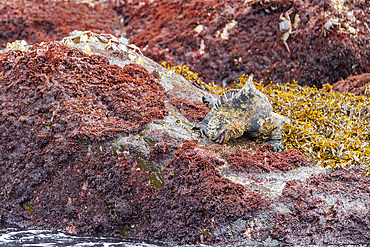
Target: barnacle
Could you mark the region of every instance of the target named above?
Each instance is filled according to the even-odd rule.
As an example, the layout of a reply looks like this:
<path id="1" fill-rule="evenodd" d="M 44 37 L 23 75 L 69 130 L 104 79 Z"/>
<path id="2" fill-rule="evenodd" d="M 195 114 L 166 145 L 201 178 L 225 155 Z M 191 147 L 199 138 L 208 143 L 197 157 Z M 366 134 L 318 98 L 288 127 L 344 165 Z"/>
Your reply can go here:
<path id="1" fill-rule="evenodd" d="M 91 48 L 87 45 L 85 45 L 82 49 L 85 53 L 89 54 L 91 52 Z"/>
<path id="2" fill-rule="evenodd" d="M 16 41 L 9 43 L 7 43 L 6 48 L 13 48 L 17 49 L 21 51 L 25 51 L 26 48 L 25 47 L 27 44 L 28 43 L 24 40 L 16 40 Z"/>
<path id="3" fill-rule="evenodd" d="M 144 62 L 143 61 L 142 57 L 141 57 L 137 55 L 129 54 L 128 56 L 130 60 L 130 61 L 135 62 L 141 65 L 143 65 Z"/>
<path id="4" fill-rule="evenodd" d="M 80 37 L 80 41 L 81 43 L 85 43 L 89 41 L 89 37 L 88 34 L 82 34 Z"/>
<path id="5" fill-rule="evenodd" d="M 331 85 L 325 85 L 322 89 L 306 86 L 300 86 L 294 80 L 293 83 L 279 84 L 270 84 L 265 86 L 255 83 L 258 89 L 268 96 L 274 108 L 274 112 L 287 117 L 292 121 L 292 125 L 286 125 L 283 132 L 283 145 L 288 148 L 293 148 L 301 152 L 319 164 L 334 169 L 338 167 L 346 167 L 352 165 L 365 165 L 364 173 L 370 174 L 370 103 L 368 98 L 364 96 L 357 96 L 347 92 L 343 93 L 333 92 Z M 186 66 L 178 66 L 172 67 L 168 66 L 166 67 L 183 76 L 194 84 L 215 94 L 221 94 L 227 90 L 242 88 L 248 78 L 244 75 L 231 86 L 227 88 L 221 88 L 213 83 L 209 84 L 202 81 L 197 74 L 192 72 Z"/>
<path id="6" fill-rule="evenodd" d="M 63 41 L 65 45 L 70 46 L 71 46 L 75 43 L 70 39 L 66 39 Z"/>
<path id="7" fill-rule="evenodd" d="M 137 56 L 137 52 L 144 56 L 140 50 L 137 46 L 133 44 L 129 44 L 128 39 L 122 37 L 118 38 L 110 34 L 99 34 L 89 31 L 82 31 L 76 30 L 71 32 L 69 36 L 63 38 L 62 41 L 65 45 L 70 46 L 74 44 L 94 42 L 101 42 L 106 44 L 105 49 L 110 50 L 116 51 L 120 50 L 126 53 L 129 53 L 129 48 L 133 50 L 132 56 L 136 57 L 130 60 L 135 61 Z M 86 45 L 81 49 L 86 53 L 91 53 L 91 48 Z M 140 64 L 144 64 L 141 57 L 137 62 Z M 11 45 L 13 44 L 8 44 Z"/>

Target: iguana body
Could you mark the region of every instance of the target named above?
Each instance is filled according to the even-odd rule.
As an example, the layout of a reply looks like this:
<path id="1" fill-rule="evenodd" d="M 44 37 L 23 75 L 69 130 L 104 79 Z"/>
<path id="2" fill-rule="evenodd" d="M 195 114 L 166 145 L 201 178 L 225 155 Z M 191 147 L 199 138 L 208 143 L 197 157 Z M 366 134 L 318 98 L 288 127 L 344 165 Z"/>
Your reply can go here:
<path id="1" fill-rule="evenodd" d="M 228 91 L 218 100 L 212 97 L 209 98 L 203 97 L 203 102 L 208 104 L 211 109 L 199 126 L 192 128 L 207 136 L 212 140 L 221 143 L 225 143 L 232 139 L 237 138 L 245 134 L 250 137 L 266 139 L 273 147 L 273 149 L 277 151 L 286 149 L 282 145 L 281 141 L 283 128 L 285 123 L 290 123 L 289 119 L 273 112 L 272 106 L 267 97 L 254 86 L 252 76 L 250 76 L 245 86 L 239 90 L 232 90 Z"/>

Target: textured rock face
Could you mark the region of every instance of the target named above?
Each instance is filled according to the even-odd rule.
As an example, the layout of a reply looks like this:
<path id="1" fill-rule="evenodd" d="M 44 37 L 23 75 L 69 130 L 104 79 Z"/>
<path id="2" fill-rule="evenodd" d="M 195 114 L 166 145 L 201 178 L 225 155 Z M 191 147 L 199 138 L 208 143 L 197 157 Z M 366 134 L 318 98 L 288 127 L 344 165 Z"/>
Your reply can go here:
<path id="1" fill-rule="evenodd" d="M 251 154 L 244 150 L 238 150 L 233 154 L 227 157 L 227 161 L 230 165 L 231 170 L 238 172 L 256 173 L 260 173 L 276 171 L 288 171 L 298 167 L 307 165 L 309 162 L 306 157 L 297 151 L 292 149 L 287 151 L 276 152 L 272 152 L 268 150 L 268 146 L 262 148 L 258 148 L 257 151 Z"/>
<path id="2" fill-rule="evenodd" d="M 344 170 L 333 174 L 326 174 L 325 170 L 315 167 L 299 152 L 292 150 L 276 153 L 271 151 L 269 146 L 257 149 L 257 144 L 244 138 L 232 140 L 226 145 L 213 144 L 189 131 L 199 120 L 196 116 L 206 114 L 205 107 L 199 101 L 200 95 L 206 94 L 186 81 L 145 58 L 132 60 L 143 65 L 131 64 L 128 54 L 116 51 L 101 51 L 94 42 L 68 47 L 56 41 L 29 47 L 23 52 L 15 50 L 0 54 L 0 153 L 2 162 L 0 168 L 0 214 L 1 224 L 15 224 L 19 226 L 61 229 L 74 234 L 117 235 L 174 244 L 197 243 L 220 244 L 329 243 L 340 240 L 342 244 L 366 241 L 365 231 L 361 230 L 366 224 L 367 216 L 343 200 L 346 186 L 343 179 L 355 187 L 349 196 L 366 200 L 368 178 L 361 178 L 357 170 Z M 82 49 L 87 45 L 97 52 L 88 55 L 76 48 Z M 337 229 L 329 234 L 325 230 L 334 221 Z M 349 207 L 352 212 L 348 216 L 343 210 Z M 368 205 L 363 202 L 362 206 L 367 213 Z M 319 229 L 314 232 L 306 230 L 313 227 Z M 342 226 L 348 221 L 352 228 Z M 323 173 L 310 178 L 305 180 L 309 175 Z M 347 237 L 353 232 L 358 238 Z M 356 223 L 358 216 L 364 220 Z M 338 180 L 342 189 L 337 190 Z M 325 222 L 317 226 L 316 221 Z"/>
<path id="3" fill-rule="evenodd" d="M 148 173 L 136 169 L 135 159 L 112 155 L 111 144 L 115 139 L 124 134 L 135 134 L 142 130 L 144 126 L 154 118 L 161 119 L 167 114 L 164 104 L 164 89 L 145 69 L 137 65 L 128 65 L 123 68 L 109 64 L 108 59 L 97 55 L 89 56 L 75 48 L 71 48 L 56 42 L 35 46 L 29 52 L 11 51 L 0 55 L 0 137 L 1 177 L 0 181 L 1 193 L 1 213 L 8 222 L 16 222 L 26 225 L 35 225 L 62 228 L 72 233 L 110 233 L 115 222 L 108 219 L 111 209 L 122 204 L 131 209 L 123 212 L 121 217 L 133 221 L 138 213 L 131 192 L 142 193 L 148 190 Z"/>
<path id="4" fill-rule="evenodd" d="M 277 155 L 263 147 L 256 155 L 252 154 L 256 144 L 244 138 L 232 141 L 229 146 L 213 145 L 189 131 L 200 115 L 205 114 L 205 105 L 199 102 L 200 90 L 176 76 L 148 60 L 139 60 L 152 74 L 143 67 L 129 62 L 128 55 L 117 51 L 104 51 L 105 56 L 94 54 L 88 55 L 74 47 L 68 47 L 59 42 L 51 42 L 27 47 L 27 51 L 12 50 L 0 54 L 0 153 L 1 157 L 0 176 L 0 214 L 1 224 L 15 224 L 19 226 L 61 229 L 74 234 L 119 235 L 147 240 L 156 240 L 174 244 L 189 243 L 227 244 L 232 243 L 255 243 L 242 232 L 249 231 L 251 222 L 258 213 L 271 210 L 269 198 L 247 186 L 233 182 L 221 174 L 231 174 L 235 171 L 250 174 L 249 179 L 258 187 L 258 179 L 253 182 L 254 170 L 242 162 L 251 162 L 260 174 L 266 171 L 289 171 L 294 167 L 310 165 L 304 156 L 292 150 Z M 98 52 L 98 46 L 86 43 Z M 191 139 L 198 139 L 207 146 L 202 145 Z M 160 74 L 159 79 L 154 79 L 153 74 Z M 112 61 L 123 66 L 111 65 Z M 229 168 L 225 160 L 231 164 Z"/>
<path id="5" fill-rule="evenodd" d="M 243 236 L 233 236 L 233 230 L 236 235 L 245 228 L 244 227 L 232 229 L 228 225 L 235 221 L 239 221 L 245 224 L 254 216 L 256 212 L 267 206 L 267 201 L 263 199 L 261 195 L 250 191 L 243 186 L 236 184 L 221 176 L 216 167 L 224 163 L 213 153 L 205 150 L 197 146 L 195 142 L 188 141 L 183 144 L 182 148 L 177 151 L 172 159 L 165 166 L 163 170 L 163 176 L 166 184 L 149 197 L 150 202 L 143 209 L 145 216 L 142 225 L 142 236 L 146 235 L 149 239 L 162 240 L 165 238 L 176 243 L 186 244 L 203 242 L 216 243 L 225 242 L 230 237 L 234 242 Z"/>
<path id="6" fill-rule="evenodd" d="M 343 80 L 336 82 L 333 86 L 333 90 L 339 92 L 349 92 L 358 95 L 362 94 L 367 96 L 370 94 L 370 90 L 369 86 L 370 82 L 370 73 L 366 73 L 359 75 L 355 76 L 351 76 Z"/>
<path id="7" fill-rule="evenodd" d="M 272 236 L 285 242 L 297 244 L 330 244 L 334 243 L 339 244 L 367 244 L 370 240 L 370 231 L 369 227 L 370 221 L 369 208 L 369 177 L 361 175 L 361 169 L 357 168 L 353 168 L 348 171 L 337 171 L 330 174 L 312 176 L 305 181 L 292 181 L 287 184 L 279 200 L 285 204 L 289 209 L 290 213 L 281 213 L 277 215 L 274 230 L 271 229 Z"/>
<path id="8" fill-rule="evenodd" d="M 0 1 L 0 49 L 4 48 L 7 42 L 11 42 L 15 40 L 25 40 L 30 44 L 48 41 L 59 40 L 70 32 L 77 30 L 88 30 L 106 33 L 114 33 L 114 29 L 119 29 L 119 21 L 115 12 L 106 6 L 92 1 L 92 4 L 80 3 L 77 1 L 67 1 L 19 0 Z"/>
<path id="9" fill-rule="evenodd" d="M 202 95 L 211 96 L 181 77 L 130 50 L 105 50 L 106 43 L 95 46 L 88 42 L 68 47 L 58 42 L 35 45 L 25 52 L 10 51 L 0 54 L 0 225 L 13 224 L 17 226 L 62 229 L 71 234 L 111 235 L 161 241 L 170 244 L 202 243 L 219 245 L 328 244 L 365 244 L 369 242 L 369 178 L 361 174 L 362 168 L 340 169 L 333 172 L 315 166 L 296 150 L 274 153 L 269 146 L 262 147 L 244 137 L 232 140 L 226 145 L 214 144 L 198 136 L 189 129 L 204 118 L 208 110 L 200 101 Z M 149 45 L 143 51 L 157 59 L 176 64 L 185 62 L 209 80 L 221 81 L 225 78 L 230 81 L 253 70 L 256 77 L 275 82 L 306 78 L 302 83 L 319 84 L 368 70 L 368 32 L 364 23 L 369 23 L 368 15 L 363 11 L 369 9 L 368 1 L 348 1 L 344 4 L 351 10 L 346 15 L 330 1 L 266 1 L 266 5 L 250 4 L 246 1 L 191 1 L 186 3 L 154 1 L 127 1 L 117 11 L 124 14 L 128 32 L 139 46 Z M 110 9 L 92 9 L 84 4 L 49 3 L 45 5 L 40 1 L 25 1 L 25 5 L 0 3 L 1 11 L 14 16 L 5 28 L 9 28 L 2 42 L 23 38 L 32 43 L 63 36 L 69 31 L 94 27 L 92 31 L 103 30 L 109 33 L 116 18 L 101 20 Z M 278 27 L 278 15 L 291 7 L 300 17 L 296 32 L 287 41 L 292 52 L 288 54 L 280 41 Z M 364 91 L 368 75 L 364 74 L 333 85 L 336 90 Z M 331 16 L 343 19 L 343 27 L 337 27 L 325 37 L 320 36 L 321 27 Z M 74 20 L 70 27 L 52 17 L 56 11 L 62 13 L 67 9 L 75 9 L 63 19 Z M 46 24 L 32 26 L 30 20 L 41 11 Z M 90 56 L 81 51 L 87 45 L 92 45 Z M 90 14 L 89 18 L 78 11 Z M 29 10 L 17 12 L 17 8 Z M 7 20 L 8 15 L 0 15 Z"/>
<path id="10" fill-rule="evenodd" d="M 353 75 L 370 72 L 370 51 L 369 42 L 370 2 L 365 0 L 347 1 L 328 1 L 320 0 L 298 1 L 241 1 L 222 0 L 202 1 L 197 0 L 187 1 L 143 0 L 99 3 L 92 1 L 88 4 L 82 4 L 77 1 L 66 2 L 62 1 L 21 1 L 12 0 L 0 2 L 0 25 L 0 46 L 17 39 L 23 39 L 32 44 L 37 42 L 57 40 L 74 30 L 89 30 L 108 33 L 121 33 L 123 29 L 131 41 L 143 49 L 144 54 L 158 62 L 164 61 L 172 65 L 185 64 L 200 75 L 207 82 L 215 82 L 220 85 L 226 85 L 231 83 L 243 74 L 253 73 L 257 79 L 263 79 L 265 83 L 276 82 L 286 83 L 295 80 L 300 84 L 321 86 L 326 83 L 332 84 L 341 79 Z M 287 51 L 280 38 L 279 16 L 289 9 L 293 10 L 290 16 L 294 31 L 287 40 L 291 53 Z M 322 29 L 327 22 L 337 20 L 341 25 L 334 25 L 326 35 L 322 35 Z M 121 16 L 119 21 L 116 12 Z"/>
<path id="11" fill-rule="evenodd" d="M 198 73 L 207 82 L 214 81 L 219 84 L 229 84 L 238 78 L 244 73 L 248 74 L 253 73 L 256 79 L 262 79 L 267 83 L 284 83 L 296 80 L 299 84 L 320 86 L 326 83 L 332 84 L 341 79 L 353 75 L 370 72 L 370 31 L 369 26 L 370 14 L 370 2 L 365 0 L 353 1 L 328 1 L 320 0 L 298 1 L 241 1 L 221 0 L 203 1 L 195 0 L 186 2 L 176 1 L 157 0 L 155 1 L 134 1 L 126 2 L 117 7 L 116 11 L 124 17 L 127 33 L 133 42 L 143 49 L 144 54 L 159 62 L 164 61 L 172 65 L 185 64 L 193 71 Z M 290 48 L 289 54 L 280 39 L 281 33 L 279 29 L 279 15 L 292 8 L 293 12 L 290 16 L 293 24 L 293 32 L 287 41 Z M 325 23 L 336 18 L 342 25 L 333 27 L 332 31 L 325 36 L 320 32 Z"/>

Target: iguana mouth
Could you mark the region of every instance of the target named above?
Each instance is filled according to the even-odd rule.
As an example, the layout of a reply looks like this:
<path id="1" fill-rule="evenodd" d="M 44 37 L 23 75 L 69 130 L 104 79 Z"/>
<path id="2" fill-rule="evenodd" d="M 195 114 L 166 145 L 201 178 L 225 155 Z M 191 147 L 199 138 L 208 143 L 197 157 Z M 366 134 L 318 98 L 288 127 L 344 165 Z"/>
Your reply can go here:
<path id="1" fill-rule="evenodd" d="M 224 131 L 220 134 L 219 134 L 215 137 L 211 140 L 213 141 L 221 144 L 224 142 L 225 138 L 226 130 Z"/>
<path id="2" fill-rule="evenodd" d="M 221 145 L 224 140 L 225 136 L 225 132 L 226 131 L 222 132 L 219 138 L 219 142 Z"/>

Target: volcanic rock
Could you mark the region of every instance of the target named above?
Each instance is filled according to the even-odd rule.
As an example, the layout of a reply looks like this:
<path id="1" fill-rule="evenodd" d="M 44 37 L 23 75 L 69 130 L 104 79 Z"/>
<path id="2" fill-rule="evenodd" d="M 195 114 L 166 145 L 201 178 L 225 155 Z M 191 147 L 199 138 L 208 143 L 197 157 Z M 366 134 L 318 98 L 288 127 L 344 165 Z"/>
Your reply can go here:
<path id="1" fill-rule="evenodd" d="M 356 244 L 368 241 L 368 178 L 361 175 L 360 168 L 343 169 L 330 173 L 327 169 L 317 166 L 296 150 L 291 150 L 275 153 L 243 136 L 224 145 L 216 144 L 190 130 L 208 111 L 201 101 L 202 95 L 210 97 L 211 93 L 200 89 L 179 75 L 144 56 L 131 44 L 108 45 L 98 39 L 83 39 L 72 35 L 61 42 L 47 42 L 25 47 L 25 52 L 11 48 L 0 51 L 0 223 L 30 228 L 61 229 L 69 233 L 104 236 L 120 236 L 174 245 L 179 244 L 201 243 L 218 245 L 339 243 Z M 76 32 L 81 35 L 100 36 L 91 32 Z"/>
<path id="2" fill-rule="evenodd" d="M 144 54 L 158 62 L 164 61 L 172 66 L 177 65 L 186 65 L 207 82 L 215 82 L 219 85 L 229 85 L 243 75 L 253 73 L 257 80 L 263 79 L 265 83 L 283 83 L 296 81 L 302 85 L 314 85 L 318 87 L 327 83 L 332 84 L 348 76 L 370 72 L 370 2 L 366 0 L 348 1 L 327 1 L 323 0 L 293 1 L 273 0 L 269 1 L 219 0 L 206 1 L 194 0 L 185 2 L 178 0 L 174 1 L 158 0 L 125 1 L 114 9 L 123 16 L 127 34 L 133 42 L 143 49 Z M 290 16 L 293 27 L 293 32 L 287 41 L 291 51 L 287 51 L 280 38 L 279 16 L 290 9 L 294 10 Z M 323 35 L 322 29 L 326 22 L 338 20 L 340 25 L 334 26 L 327 35 Z"/>
<path id="3" fill-rule="evenodd" d="M 363 95 L 369 95 L 370 93 L 369 89 L 366 89 L 369 87 L 370 81 L 370 73 L 366 73 L 361 75 L 351 76 L 349 77 L 344 80 L 341 80 L 333 84 L 333 91 L 342 92 L 349 92 L 358 95 L 362 94 Z"/>

